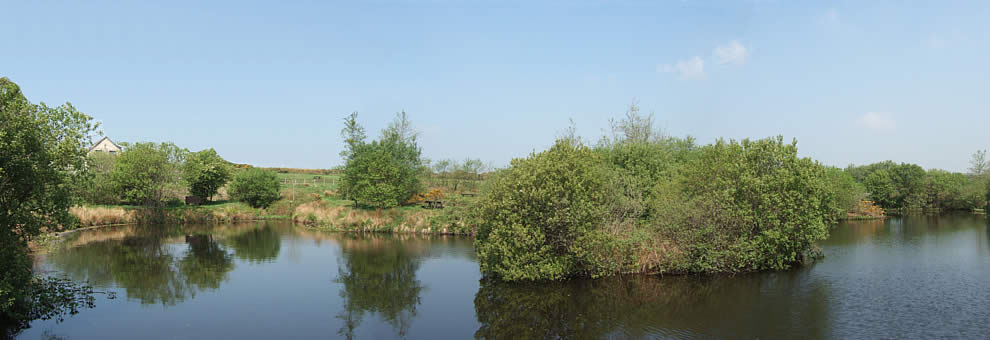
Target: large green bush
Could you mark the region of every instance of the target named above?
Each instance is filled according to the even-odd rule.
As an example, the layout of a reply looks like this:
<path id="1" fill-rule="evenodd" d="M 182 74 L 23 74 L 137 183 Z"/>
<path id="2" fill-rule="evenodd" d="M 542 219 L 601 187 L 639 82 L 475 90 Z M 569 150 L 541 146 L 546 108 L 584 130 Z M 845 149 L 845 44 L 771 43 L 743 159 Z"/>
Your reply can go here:
<path id="1" fill-rule="evenodd" d="M 671 138 L 603 145 L 593 151 L 569 139 L 559 141 L 549 150 L 513 161 L 511 167 L 496 174 L 479 203 L 476 249 L 483 273 L 507 280 L 558 279 L 573 276 L 599 276 L 625 272 L 737 272 L 790 268 L 816 241 L 826 238 L 828 227 L 854 203 L 856 193 L 846 194 L 843 190 L 856 190 L 856 182 L 807 158 L 798 158 L 796 144 L 785 144 L 781 138 L 720 142 L 700 148 Z"/>
<path id="2" fill-rule="evenodd" d="M 687 164 L 682 187 L 683 193 L 682 200 L 690 204 L 690 215 L 677 217 L 683 222 L 668 232 L 675 237 L 677 245 L 686 252 L 689 260 L 685 269 L 695 272 L 730 272 L 786 269 L 801 259 L 801 255 L 816 242 L 827 237 L 829 224 L 834 220 L 835 196 L 830 190 L 824 167 L 809 159 L 797 157 L 796 143 L 785 144 L 779 136 L 775 139 L 732 141 L 720 141 L 702 148 L 697 159 Z"/>
<path id="3" fill-rule="evenodd" d="M 255 208 L 265 208 L 278 200 L 280 196 L 279 192 L 280 184 L 276 174 L 273 172 L 252 168 L 244 171 L 236 175 L 228 188 L 231 197 L 235 200 L 244 202 Z"/>
<path id="4" fill-rule="evenodd" d="M 527 158 L 513 160 L 510 168 L 496 174 L 479 205 L 479 226 L 475 244 L 482 271 L 507 280 L 558 279 L 576 275 L 587 276 L 600 274 L 606 269 L 592 257 L 595 250 L 588 247 L 609 236 L 603 234 L 611 197 L 608 174 L 601 158 L 589 148 L 563 139 L 546 151 L 534 154 Z"/>

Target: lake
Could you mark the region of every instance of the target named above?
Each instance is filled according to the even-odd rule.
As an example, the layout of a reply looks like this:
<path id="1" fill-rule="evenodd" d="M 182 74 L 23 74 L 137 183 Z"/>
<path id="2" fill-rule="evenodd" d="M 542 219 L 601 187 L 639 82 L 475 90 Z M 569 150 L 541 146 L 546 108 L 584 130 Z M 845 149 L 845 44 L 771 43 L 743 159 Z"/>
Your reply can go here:
<path id="1" fill-rule="evenodd" d="M 97 298 L 96 307 L 67 318 L 64 322 L 36 321 L 18 339 L 60 338 L 73 339 L 360 338 L 458 339 L 475 337 L 497 338 L 983 338 L 990 334 L 990 234 L 985 216 L 962 214 L 937 217 L 906 217 L 877 221 L 845 222 L 832 229 L 830 238 L 820 243 L 826 255 L 820 262 L 789 271 L 727 276 L 627 276 L 595 280 L 518 284 L 482 280 L 469 237 L 332 233 L 309 230 L 283 222 L 264 222 L 219 226 L 155 227 L 127 226 L 79 232 L 69 236 L 64 249 L 37 258 L 37 269 L 88 281 L 100 290 L 117 292 L 117 299 Z"/>

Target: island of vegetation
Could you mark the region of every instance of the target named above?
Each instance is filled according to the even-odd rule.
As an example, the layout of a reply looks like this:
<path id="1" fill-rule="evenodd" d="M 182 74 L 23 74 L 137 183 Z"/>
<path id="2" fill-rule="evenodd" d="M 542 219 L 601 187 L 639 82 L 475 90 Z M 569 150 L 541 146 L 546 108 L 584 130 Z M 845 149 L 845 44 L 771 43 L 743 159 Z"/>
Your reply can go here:
<path id="1" fill-rule="evenodd" d="M 403 111 L 372 141 L 353 112 L 344 119 L 342 166 L 332 169 L 261 168 L 229 162 L 212 149 L 193 152 L 172 143 L 123 143 L 119 154 L 86 151 L 99 125 L 68 103 L 57 107 L 30 103 L 10 79 L 0 78 L 0 275 L 0 323 L 7 325 L 37 318 L 61 317 L 93 303 L 92 287 L 33 274 L 29 244 L 40 250 L 59 233 L 77 228 L 121 224 L 171 224 L 229 222 L 257 219 L 290 219 L 307 228 L 346 232 L 405 232 L 473 235 L 480 268 L 488 278 L 509 281 L 597 277 L 628 273 L 730 273 L 787 269 L 815 254 L 815 243 L 826 238 L 831 227 L 840 219 L 882 218 L 888 214 L 982 211 L 990 198 L 990 177 L 985 150 L 974 154 L 969 173 L 957 173 L 888 161 L 863 166 L 831 167 L 798 155 L 797 142 L 778 137 L 750 140 L 721 140 L 701 146 L 692 137 L 672 137 L 654 126 L 652 114 L 643 114 L 634 104 L 619 120 L 612 120 L 608 134 L 591 143 L 567 129 L 550 148 L 513 161 L 506 168 L 496 169 L 475 158 L 462 161 L 424 159 L 410 117 Z"/>

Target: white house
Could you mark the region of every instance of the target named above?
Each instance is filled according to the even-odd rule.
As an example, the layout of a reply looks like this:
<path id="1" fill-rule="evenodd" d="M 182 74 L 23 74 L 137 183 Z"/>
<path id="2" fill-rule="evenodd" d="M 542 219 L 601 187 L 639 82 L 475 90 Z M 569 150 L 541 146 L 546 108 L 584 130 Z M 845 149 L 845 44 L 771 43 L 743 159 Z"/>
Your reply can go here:
<path id="1" fill-rule="evenodd" d="M 122 148 L 116 144 L 107 137 L 104 137 L 89 148 L 88 153 L 99 152 L 105 152 L 116 155 L 122 152 Z"/>

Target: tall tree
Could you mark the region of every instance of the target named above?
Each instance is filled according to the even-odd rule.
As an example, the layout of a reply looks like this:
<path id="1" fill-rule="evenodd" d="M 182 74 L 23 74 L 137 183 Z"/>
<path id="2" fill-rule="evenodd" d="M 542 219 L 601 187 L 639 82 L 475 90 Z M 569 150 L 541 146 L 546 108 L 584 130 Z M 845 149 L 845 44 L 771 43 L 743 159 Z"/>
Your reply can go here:
<path id="1" fill-rule="evenodd" d="M 968 170 L 973 174 L 979 176 L 986 174 L 990 170 L 990 166 L 986 158 L 987 150 L 977 150 L 972 156 L 970 162 L 971 166 Z"/>
<path id="2" fill-rule="evenodd" d="M 51 229 L 72 224 L 74 220 L 68 210 L 73 202 L 69 182 L 84 165 L 85 148 L 97 126 L 90 117 L 78 111 L 69 103 L 54 108 L 30 103 L 21 92 L 19 86 L 3 76 L 0 80 L 0 337 L 10 336 L 5 329 L 13 323 L 15 329 L 22 327 L 25 320 L 59 314 L 67 308 L 73 313 L 79 302 L 67 286 L 51 285 L 52 281 L 33 277 L 27 243 L 47 228 Z"/>
<path id="3" fill-rule="evenodd" d="M 341 183 L 341 190 L 345 197 L 357 203 L 362 202 L 371 203 L 381 208 L 392 207 L 401 204 L 421 189 L 420 174 L 424 171 L 420 149 L 416 142 L 418 134 L 413 128 L 405 112 L 401 112 L 389 126 L 383 130 L 380 140 L 369 143 L 354 144 L 353 148 L 344 160 L 346 162 Z M 345 128 L 344 138 L 347 144 L 349 135 Z"/>
<path id="4" fill-rule="evenodd" d="M 339 154 L 345 161 L 345 162 L 351 158 L 356 148 L 360 145 L 364 143 L 366 137 L 364 129 L 357 121 L 358 112 L 355 111 L 344 118 L 344 127 L 341 131 L 341 134 L 345 142 L 345 149 Z"/>

